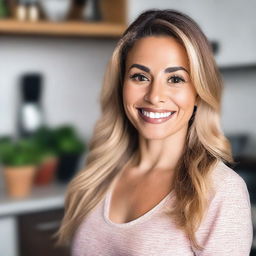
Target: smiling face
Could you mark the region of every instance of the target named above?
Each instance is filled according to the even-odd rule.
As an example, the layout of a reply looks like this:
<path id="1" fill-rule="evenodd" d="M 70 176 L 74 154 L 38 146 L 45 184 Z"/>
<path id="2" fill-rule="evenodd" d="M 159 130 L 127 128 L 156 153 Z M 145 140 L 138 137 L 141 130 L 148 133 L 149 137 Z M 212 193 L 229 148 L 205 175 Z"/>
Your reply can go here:
<path id="1" fill-rule="evenodd" d="M 173 38 L 168 36 L 150 36 L 138 40 L 129 52 L 126 59 L 126 67 L 123 88 L 123 102 L 126 115 L 137 130 L 144 138 L 151 139 L 162 139 L 173 135 L 179 132 L 186 132 L 188 127 L 188 123 L 193 113 L 194 106 L 196 101 L 196 91 L 190 79 L 189 70 L 189 63 L 185 48 Z"/>

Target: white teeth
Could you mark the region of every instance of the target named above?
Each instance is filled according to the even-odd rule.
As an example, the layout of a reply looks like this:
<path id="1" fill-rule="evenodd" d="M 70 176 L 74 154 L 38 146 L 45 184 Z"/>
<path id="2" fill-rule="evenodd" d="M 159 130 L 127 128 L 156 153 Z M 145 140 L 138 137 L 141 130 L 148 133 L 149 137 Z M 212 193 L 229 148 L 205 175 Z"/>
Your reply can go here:
<path id="1" fill-rule="evenodd" d="M 162 118 L 170 116 L 172 113 L 173 112 L 166 112 L 162 113 L 156 112 L 148 112 L 142 109 L 142 111 L 143 115 L 144 115 L 151 118 Z"/>

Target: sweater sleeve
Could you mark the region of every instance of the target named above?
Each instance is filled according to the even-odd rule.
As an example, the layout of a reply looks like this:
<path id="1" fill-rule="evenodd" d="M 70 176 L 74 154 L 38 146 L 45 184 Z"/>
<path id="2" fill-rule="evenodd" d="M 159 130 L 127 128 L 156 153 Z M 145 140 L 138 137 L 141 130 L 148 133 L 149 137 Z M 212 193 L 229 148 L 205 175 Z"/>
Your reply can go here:
<path id="1" fill-rule="evenodd" d="M 237 173 L 229 175 L 224 180 L 218 188 L 210 203 L 207 213 L 196 233 L 196 238 L 200 245 L 204 247 L 204 249 L 200 251 L 192 247 L 193 250 L 196 256 L 249 256 L 252 244 L 253 236 L 253 227 L 252 223 L 250 199 L 246 184 L 242 178 Z"/>

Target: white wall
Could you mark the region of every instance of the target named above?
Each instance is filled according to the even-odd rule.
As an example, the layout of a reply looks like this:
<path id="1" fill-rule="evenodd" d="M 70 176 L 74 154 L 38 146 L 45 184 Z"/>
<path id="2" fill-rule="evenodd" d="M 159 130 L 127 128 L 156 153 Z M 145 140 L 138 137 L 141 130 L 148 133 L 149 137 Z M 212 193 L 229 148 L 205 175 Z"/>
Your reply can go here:
<path id="1" fill-rule="evenodd" d="M 224 86 L 224 91 L 222 105 L 222 123 L 224 130 L 226 134 L 245 133 L 249 135 L 249 141 L 244 153 L 251 155 L 256 155 L 256 105 L 255 97 L 256 93 L 256 65 L 252 68 L 246 68 L 230 70 L 226 70 L 222 72 L 225 88 Z"/>
<path id="2" fill-rule="evenodd" d="M 226 71 L 222 72 L 225 86 L 223 98 L 223 125 L 227 131 L 232 132 L 246 132 L 251 133 L 256 137 L 256 113 L 255 109 L 256 105 L 255 97 L 256 93 L 256 67 L 252 69 L 237 71 Z"/>
<path id="3" fill-rule="evenodd" d="M 106 65 L 110 57 L 117 41 L 111 40 L 81 39 L 70 39 L 6 37 L 1 36 L 0 43 L 0 107 L 0 134 L 12 134 L 16 133 L 15 124 L 18 105 L 19 91 L 19 77 L 23 72 L 38 71 L 44 75 L 45 81 L 45 89 L 43 95 L 43 104 L 45 108 L 47 122 L 53 126 L 65 123 L 72 123 L 77 126 L 82 135 L 86 136 L 90 136 L 92 127 L 99 114 L 99 110 L 98 98 Z"/>
<path id="4" fill-rule="evenodd" d="M 1 74 L 0 79 L 0 134 L 15 134 L 15 124 L 17 108 L 18 88 L 18 78 L 23 72 L 32 71 L 41 71 L 45 77 L 44 105 L 48 123 L 52 126 L 67 123 L 73 123 L 82 135 L 88 138 L 91 134 L 93 126 L 100 113 L 98 98 L 106 65 L 116 44 L 116 40 L 72 39 L 59 39 L 7 37 L 1 37 L 0 44 L 0 70 Z M 223 97 L 223 111 L 222 122 L 225 133 L 248 132 L 252 137 L 251 144 L 248 149 L 249 154 L 256 154 L 256 113 L 254 110 L 256 106 L 255 100 L 256 90 L 256 68 L 254 69 L 248 69 L 224 71 L 223 76 L 225 84 L 225 89 Z"/>
<path id="5" fill-rule="evenodd" d="M 222 121 L 223 127 L 226 134 L 235 133 L 247 133 L 250 137 L 249 143 L 244 153 L 251 155 L 256 155 L 256 113 L 254 110 L 256 107 L 256 103 L 254 98 L 256 94 L 256 55 L 255 47 L 256 37 L 256 21 L 255 17 L 256 1 L 249 1 L 237 0 L 230 1 L 228 0 L 219 1 L 211 0 L 182 0 L 178 1 L 172 0 L 139 0 L 129 0 L 128 11 L 128 22 L 131 23 L 139 14 L 147 9 L 156 8 L 163 9 L 168 8 L 181 11 L 192 17 L 199 25 L 210 41 L 211 40 L 219 41 L 219 52 L 215 57 L 217 63 L 223 67 L 228 66 L 251 65 L 255 66 L 254 68 L 246 69 L 242 69 L 224 70 L 223 75 L 225 84 L 225 88 L 223 98 Z"/>
<path id="6" fill-rule="evenodd" d="M 143 11 L 153 8 L 166 9 L 166 8 L 181 11 L 193 18 L 199 25 L 210 41 L 215 41 L 219 43 L 219 49 L 216 58 L 217 63 L 222 66 L 238 65 L 243 64 L 255 64 L 256 60 L 256 53 L 255 49 L 256 41 L 256 22 L 255 15 L 256 3 L 255 1 L 233 0 L 223 0 L 219 1 L 213 0 L 162 0 L 139 0 L 129 0 L 128 11 L 129 9 L 128 21 L 131 22 Z"/>
<path id="7" fill-rule="evenodd" d="M 116 44 L 116 40 L 82 39 L 77 39 L 22 37 L 16 37 L 0 36 L 0 43 L 0 134 L 15 134 L 15 123 L 18 104 L 18 80 L 21 73 L 32 71 L 41 71 L 45 78 L 45 87 L 43 101 L 46 113 L 47 122 L 53 126 L 66 123 L 74 123 L 82 135 L 90 137 L 92 128 L 99 115 L 99 109 L 98 98 L 107 62 Z M 256 68 L 254 69 L 238 71 L 224 71 L 225 88 L 223 100 L 223 116 L 222 120 L 224 129 L 227 133 L 246 132 L 256 137 L 255 109 L 254 97 L 256 88 Z M 205 19 L 206 11 L 217 4 L 213 1 L 197 0 L 193 8 L 183 0 L 177 5 L 174 1 L 160 0 L 156 1 L 152 0 L 128 0 L 128 22 L 130 23 L 139 13 L 148 8 L 165 8 L 184 9 L 189 14 L 197 13 L 195 19 L 199 21 Z M 209 23 L 214 20 L 214 11 L 212 16 L 208 19 L 208 25 L 200 24 L 205 31 L 210 27 L 222 32 L 223 28 Z M 242 0 L 234 0 L 232 7 L 232 13 L 238 13 L 235 7 L 241 5 Z M 224 14 L 229 6 L 227 0 L 222 3 L 223 7 L 218 11 Z M 246 7 L 251 16 L 253 3 Z M 256 153 L 256 145 L 250 149 Z"/>

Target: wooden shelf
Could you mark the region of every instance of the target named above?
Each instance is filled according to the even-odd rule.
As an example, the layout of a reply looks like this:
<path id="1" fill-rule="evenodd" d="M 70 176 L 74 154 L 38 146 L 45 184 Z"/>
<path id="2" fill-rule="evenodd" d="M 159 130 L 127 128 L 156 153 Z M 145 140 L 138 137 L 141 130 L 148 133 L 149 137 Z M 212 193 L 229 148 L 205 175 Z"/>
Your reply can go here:
<path id="1" fill-rule="evenodd" d="M 13 19 L 15 18 L 4 19 L 0 19 L 0 35 L 11 35 L 52 36 L 58 37 L 62 36 L 75 37 L 120 37 L 126 28 L 127 26 L 127 0 L 101 0 L 100 7 L 102 18 L 101 22 L 93 22 L 80 21 L 76 19 L 76 15 L 79 10 L 73 6 L 70 11 L 70 15 L 68 15 L 68 20 L 64 22 L 50 22 L 46 20 L 41 20 L 37 22 L 24 22 Z"/>
<path id="2" fill-rule="evenodd" d="M 12 19 L 7 19 L 3 20 L 0 20 L 0 34 L 17 35 L 35 35 L 58 36 L 67 36 L 90 37 L 119 37 L 123 33 L 127 26 L 124 24 L 109 22 L 104 22 L 92 23 L 76 21 L 56 22 L 41 21 L 37 22 L 22 22 Z"/>

